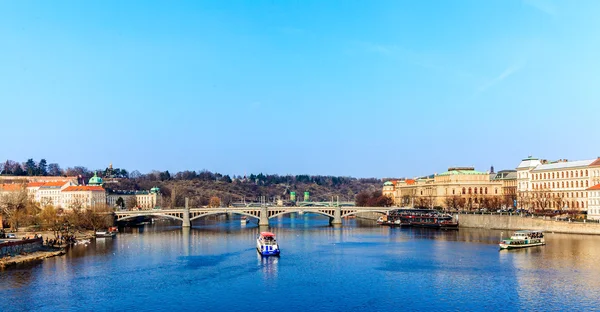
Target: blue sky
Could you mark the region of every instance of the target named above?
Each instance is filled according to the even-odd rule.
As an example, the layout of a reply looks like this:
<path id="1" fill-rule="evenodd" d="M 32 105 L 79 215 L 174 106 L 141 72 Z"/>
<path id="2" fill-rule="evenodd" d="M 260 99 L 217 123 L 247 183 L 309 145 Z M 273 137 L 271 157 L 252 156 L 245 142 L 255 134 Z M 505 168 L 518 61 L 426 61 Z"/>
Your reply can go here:
<path id="1" fill-rule="evenodd" d="M 597 121 L 600 110 L 600 1 L 495 0 L 483 1 L 0 1 L 0 115 L 3 131 L 0 159 L 26 160 L 43 158 L 66 166 L 83 165 L 91 169 L 107 167 L 108 163 L 131 170 L 209 170 L 229 174 L 259 173 L 345 175 L 361 177 L 407 177 L 445 171 L 448 166 L 473 165 L 480 170 L 513 168 L 528 154 L 544 158 L 590 159 L 600 156 Z"/>

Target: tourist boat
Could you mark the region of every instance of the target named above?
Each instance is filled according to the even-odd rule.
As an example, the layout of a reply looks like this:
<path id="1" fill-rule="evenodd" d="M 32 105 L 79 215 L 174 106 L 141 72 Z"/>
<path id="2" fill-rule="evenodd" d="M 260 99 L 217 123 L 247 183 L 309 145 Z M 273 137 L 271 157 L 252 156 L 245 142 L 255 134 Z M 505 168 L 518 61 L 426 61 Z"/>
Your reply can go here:
<path id="1" fill-rule="evenodd" d="M 257 251 L 263 256 L 272 256 L 270 255 L 276 256 L 280 254 L 280 250 L 274 234 L 270 232 L 261 232 L 257 240 Z"/>
<path id="2" fill-rule="evenodd" d="M 240 221 L 242 225 L 244 225 L 248 223 L 248 218 L 246 216 L 242 216 Z"/>
<path id="3" fill-rule="evenodd" d="M 509 239 L 505 239 L 500 242 L 499 245 L 501 249 L 511 249 L 531 247 L 545 245 L 544 235 L 542 231 L 528 230 L 523 230 L 521 231 L 516 231 Z"/>
<path id="4" fill-rule="evenodd" d="M 454 220 L 453 216 L 448 214 L 439 213 L 436 211 L 431 212 L 426 212 L 416 213 L 408 215 L 401 217 L 403 219 L 412 226 L 417 227 L 434 228 L 448 230 L 453 230 L 458 229 L 458 222 Z"/>
<path id="5" fill-rule="evenodd" d="M 452 215 L 441 213 L 435 210 L 429 209 L 398 209 L 389 211 L 387 215 L 380 217 L 377 221 L 378 224 L 392 226 L 407 226 L 422 227 L 442 229 L 458 229 L 458 221 L 455 220 Z"/>

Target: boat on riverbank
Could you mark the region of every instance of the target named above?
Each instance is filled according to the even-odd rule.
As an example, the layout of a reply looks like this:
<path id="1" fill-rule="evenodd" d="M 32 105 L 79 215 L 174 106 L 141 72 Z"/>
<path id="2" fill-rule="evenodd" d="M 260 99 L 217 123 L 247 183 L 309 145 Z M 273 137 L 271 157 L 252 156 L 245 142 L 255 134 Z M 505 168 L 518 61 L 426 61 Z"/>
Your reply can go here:
<path id="1" fill-rule="evenodd" d="M 528 230 L 523 230 L 521 231 L 517 231 L 508 239 L 504 239 L 499 243 L 500 249 L 511 249 L 524 248 L 545 245 L 545 240 L 544 235 L 542 231 Z"/>
<path id="2" fill-rule="evenodd" d="M 270 232 L 261 232 L 257 240 L 257 251 L 263 256 L 277 256 L 281 253 L 276 239 L 274 234 Z"/>
<path id="3" fill-rule="evenodd" d="M 99 230 L 95 232 L 95 237 L 98 238 L 111 238 L 115 237 L 118 232 L 118 228 L 116 227 L 110 227 L 106 230 Z"/>
<path id="4" fill-rule="evenodd" d="M 438 212 L 437 210 L 429 209 L 397 209 L 389 211 L 386 215 L 380 217 L 376 222 L 381 225 L 394 226 L 410 226 L 417 227 L 434 228 L 448 230 L 457 230 L 459 225 L 452 215 Z"/>

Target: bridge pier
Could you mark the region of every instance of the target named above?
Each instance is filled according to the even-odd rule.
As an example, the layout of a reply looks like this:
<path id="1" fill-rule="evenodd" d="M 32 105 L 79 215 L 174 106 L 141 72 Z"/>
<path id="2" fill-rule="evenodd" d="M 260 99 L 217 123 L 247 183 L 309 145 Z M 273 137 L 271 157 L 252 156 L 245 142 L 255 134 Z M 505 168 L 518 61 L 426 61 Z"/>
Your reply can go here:
<path id="1" fill-rule="evenodd" d="M 333 225 L 340 225 L 342 224 L 341 213 L 341 208 L 338 204 L 337 208 L 336 206 L 334 212 L 334 216 L 331 220 L 330 218 L 330 224 Z"/>
<path id="2" fill-rule="evenodd" d="M 268 226 L 269 224 L 268 215 L 268 211 L 266 206 L 262 206 L 260 211 L 259 226 Z"/>
<path id="3" fill-rule="evenodd" d="M 186 197 L 185 200 L 185 206 L 183 216 L 183 220 L 182 227 L 191 227 L 190 215 L 189 204 L 189 198 Z"/>

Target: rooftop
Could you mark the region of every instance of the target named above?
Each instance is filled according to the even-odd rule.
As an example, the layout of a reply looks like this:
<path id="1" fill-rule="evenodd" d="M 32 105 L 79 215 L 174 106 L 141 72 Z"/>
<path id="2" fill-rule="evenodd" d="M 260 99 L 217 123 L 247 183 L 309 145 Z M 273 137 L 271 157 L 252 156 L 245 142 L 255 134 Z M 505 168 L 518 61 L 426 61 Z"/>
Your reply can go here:
<path id="1" fill-rule="evenodd" d="M 63 190 L 63 192 L 67 192 L 86 191 L 106 191 L 100 186 L 70 186 Z"/>
<path id="2" fill-rule="evenodd" d="M 600 190 L 600 184 L 596 184 L 598 185 L 595 185 L 591 187 L 590 187 L 586 190 Z"/>
<path id="3" fill-rule="evenodd" d="M 452 168 L 452 167 L 445 172 L 439 174 L 439 176 L 458 175 L 483 175 L 488 174 L 488 173 L 477 171 L 472 167 L 456 167 Z"/>
<path id="4" fill-rule="evenodd" d="M 533 171 L 540 171 L 549 170 L 564 169 L 571 168 L 584 167 L 588 166 L 593 163 L 597 159 L 591 159 L 591 160 L 569 161 L 556 162 L 545 164 L 538 165 Z"/>

